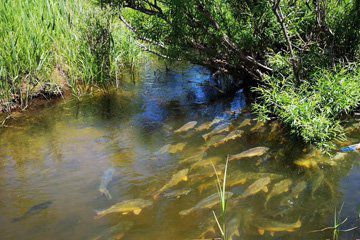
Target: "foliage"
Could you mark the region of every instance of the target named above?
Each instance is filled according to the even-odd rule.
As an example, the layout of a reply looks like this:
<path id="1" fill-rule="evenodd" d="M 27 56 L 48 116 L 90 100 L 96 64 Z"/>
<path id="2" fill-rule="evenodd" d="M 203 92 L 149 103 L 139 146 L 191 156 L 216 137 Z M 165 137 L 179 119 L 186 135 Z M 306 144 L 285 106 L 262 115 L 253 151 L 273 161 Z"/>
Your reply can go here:
<path id="1" fill-rule="evenodd" d="M 184 1 L 176 0 L 158 1 L 144 0 L 140 1 L 128 0 L 104 0 L 104 2 L 121 9 L 120 15 L 137 37 L 141 41 L 153 52 L 175 59 L 179 58 L 207 66 L 215 72 L 229 74 L 252 85 L 259 84 L 255 89 L 258 97 L 254 108 L 259 113 L 261 118 L 277 117 L 290 126 L 293 132 L 309 143 L 313 143 L 323 148 L 330 148 L 329 141 L 343 136 L 339 120 L 341 114 L 349 112 L 359 105 L 358 88 L 359 68 L 353 64 L 359 62 L 360 52 L 360 0 L 323 0 L 305 1 L 265 0 L 254 1 L 214 0 L 190 0 Z"/>
<path id="2" fill-rule="evenodd" d="M 259 95 L 260 101 L 254 105 L 254 109 L 262 120 L 268 120 L 274 115 L 290 126 L 293 133 L 297 134 L 308 143 L 313 143 L 321 148 L 328 149 L 331 145 L 330 141 L 336 138 L 342 138 L 344 132 L 337 118 L 340 114 L 349 112 L 355 108 L 360 104 L 360 68 L 355 66 L 341 67 L 340 66 L 331 70 L 320 69 L 312 74 L 307 82 L 297 85 L 292 79 L 268 77 L 264 78 L 264 85 L 254 89 Z"/>
<path id="3" fill-rule="evenodd" d="M 221 234 L 222 238 L 222 240 L 228 240 L 230 236 L 227 236 L 226 223 L 226 213 L 227 205 L 226 186 L 227 172 L 228 168 L 229 158 L 227 157 L 225 166 L 224 175 L 223 179 L 221 180 L 214 164 L 212 162 L 212 166 L 214 170 L 215 174 L 217 178 L 216 184 L 221 206 L 221 216 L 220 218 L 216 215 L 214 211 L 213 212 L 214 217 Z"/>
<path id="4" fill-rule="evenodd" d="M 42 0 L 38 1 L 30 0 L 5 0 L 0 6 L 0 39 L 2 43 L 0 47 L 0 101 L 1 105 L 17 102 L 24 108 L 31 96 L 40 92 L 47 93 L 42 91 L 49 86 L 57 86 L 65 84 L 68 80 L 74 94 L 79 93 L 79 85 L 84 84 L 108 84 L 110 79 L 128 59 L 129 53 L 136 57 L 138 53 L 134 48 L 130 34 L 125 28 L 116 26 L 115 30 L 112 26 L 120 23 L 114 12 L 99 7 L 88 1 L 82 0 Z M 132 49 L 130 53 L 127 49 Z"/>

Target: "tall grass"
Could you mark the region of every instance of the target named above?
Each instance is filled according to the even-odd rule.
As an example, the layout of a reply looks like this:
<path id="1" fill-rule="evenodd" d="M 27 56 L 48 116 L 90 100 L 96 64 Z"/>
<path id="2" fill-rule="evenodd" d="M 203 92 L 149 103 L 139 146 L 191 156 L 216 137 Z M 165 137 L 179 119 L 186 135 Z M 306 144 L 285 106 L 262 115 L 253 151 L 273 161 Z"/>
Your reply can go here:
<path id="1" fill-rule="evenodd" d="M 110 83 L 114 75 L 119 76 L 120 69 L 125 65 L 124 61 L 129 61 L 129 54 L 139 55 L 140 50 L 136 49 L 130 34 L 120 24 L 113 11 L 101 8 L 86 0 L 3 0 L 0 6 L 0 61 L 0 105 L 19 103 L 23 108 L 27 103 L 28 99 L 34 94 L 43 90 L 46 86 L 63 85 L 65 79 L 75 94 L 79 92 L 79 86 L 83 84 L 88 85 L 105 85 Z M 135 60 L 131 59 L 132 65 Z"/>
<path id="2" fill-rule="evenodd" d="M 213 210 L 213 214 L 220 232 L 223 240 L 228 240 L 227 232 L 226 227 L 226 210 L 227 204 L 226 187 L 226 183 L 228 164 L 228 156 L 225 165 L 224 176 L 222 180 L 220 178 L 216 169 L 215 165 L 213 163 L 212 165 L 217 178 L 217 190 L 219 195 L 221 210 L 221 215 L 219 218 L 216 214 Z"/>

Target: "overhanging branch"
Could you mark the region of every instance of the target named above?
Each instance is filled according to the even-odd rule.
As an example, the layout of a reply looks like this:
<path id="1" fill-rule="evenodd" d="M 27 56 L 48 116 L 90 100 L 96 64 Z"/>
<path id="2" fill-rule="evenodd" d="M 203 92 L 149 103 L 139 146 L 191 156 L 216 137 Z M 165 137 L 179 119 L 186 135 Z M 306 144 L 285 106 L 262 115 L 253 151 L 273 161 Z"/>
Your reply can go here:
<path id="1" fill-rule="evenodd" d="M 143 36 L 140 36 L 138 31 L 129 23 L 126 20 L 121 14 L 119 17 L 120 19 L 130 31 L 132 31 L 138 39 L 149 43 L 155 45 L 164 49 L 166 49 L 165 45 L 164 44 L 160 42 L 156 42 L 151 39 L 147 38 Z"/>

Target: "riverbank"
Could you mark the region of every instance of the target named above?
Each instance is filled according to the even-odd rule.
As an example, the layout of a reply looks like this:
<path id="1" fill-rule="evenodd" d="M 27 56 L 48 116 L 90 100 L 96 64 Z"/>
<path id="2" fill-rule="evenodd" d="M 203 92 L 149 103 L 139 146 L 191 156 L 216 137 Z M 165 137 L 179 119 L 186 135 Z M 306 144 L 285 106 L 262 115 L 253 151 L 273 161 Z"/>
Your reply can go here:
<path id="1" fill-rule="evenodd" d="M 125 67 L 133 68 L 139 61 L 140 50 L 135 46 L 131 35 L 122 25 L 117 17 L 115 17 L 116 10 L 106 9 L 84 0 L 56 1 L 26 1 L 16 0 L 4 2 L 0 7 L 0 40 L 2 44 L 0 48 L 0 112 L 7 112 L 17 109 L 26 109 L 32 99 L 51 98 L 62 96 L 69 91 L 74 95 L 80 95 L 89 88 L 104 87 L 111 85 L 117 85 L 120 80 L 121 71 Z"/>
<path id="2" fill-rule="evenodd" d="M 313 144 L 325 151 L 334 147 L 331 141 L 344 137 L 341 117 L 360 106 L 360 79 L 360 1 L 327 1 L 326 4 L 320 1 L 256 1 L 244 2 L 241 7 L 237 3 L 225 1 L 190 3 L 181 5 L 176 2 L 156 2 L 140 1 L 133 3 L 108 0 L 109 6 L 122 9 L 119 15 L 135 33 L 138 39 L 145 39 L 145 43 L 159 54 L 171 58 L 182 59 L 211 68 L 218 74 L 226 74 L 236 81 L 243 81 L 249 85 L 257 84 L 255 109 L 261 119 L 277 118 L 290 128 L 292 132 L 308 144 Z"/>

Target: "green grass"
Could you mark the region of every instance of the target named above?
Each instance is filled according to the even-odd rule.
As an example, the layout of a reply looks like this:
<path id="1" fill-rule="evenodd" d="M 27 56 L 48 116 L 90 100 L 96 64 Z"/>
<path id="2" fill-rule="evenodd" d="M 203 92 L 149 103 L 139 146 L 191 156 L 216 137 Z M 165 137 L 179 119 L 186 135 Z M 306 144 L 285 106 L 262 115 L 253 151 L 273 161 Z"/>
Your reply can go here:
<path id="1" fill-rule="evenodd" d="M 134 40 L 131 35 L 120 23 L 113 10 L 103 9 L 88 0 L 4 0 L 0 5 L 0 64 L 0 105 L 6 106 L 18 103 L 24 108 L 33 95 L 44 90 L 48 86 L 55 86 L 68 83 L 74 94 L 81 94 L 81 85 L 89 85 L 104 86 L 112 83 L 120 78 L 121 69 L 127 65 L 133 67 L 141 52 L 135 47 Z"/>
<path id="2" fill-rule="evenodd" d="M 228 238 L 226 228 L 226 210 L 227 206 L 226 187 L 226 181 L 228 165 L 228 156 L 225 165 L 224 176 L 222 180 L 220 178 L 216 169 L 215 165 L 213 163 L 212 165 L 217 178 L 217 190 L 219 195 L 220 201 L 221 211 L 221 215 L 219 218 L 216 214 L 213 210 L 213 214 L 220 232 L 223 240 L 228 240 Z"/>
<path id="3" fill-rule="evenodd" d="M 360 68 L 356 65 L 350 65 L 346 67 L 339 67 L 329 70 L 319 69 L 309 76 L 308 80 L 301 83 L 296 83 L 289 78 L 282 78 L 278 76 L 270 77 L 266 77 L 264 81 L 265 86 L 258 87 L 254 89 L 259 97 L 259 101 L 253 105 L 261 120 L 268 120 L 274 116 L 278 118 L 291 128 L 291 132 L 297 135 L 306 142 L 315 145 L 324 150 L 328 150 L 334 147 L 332 141 L 336 139 L 343 139 L 345 135 L 340 121 L 341 115 L 348 113 L 355 109 L 360 103 Z"/>

